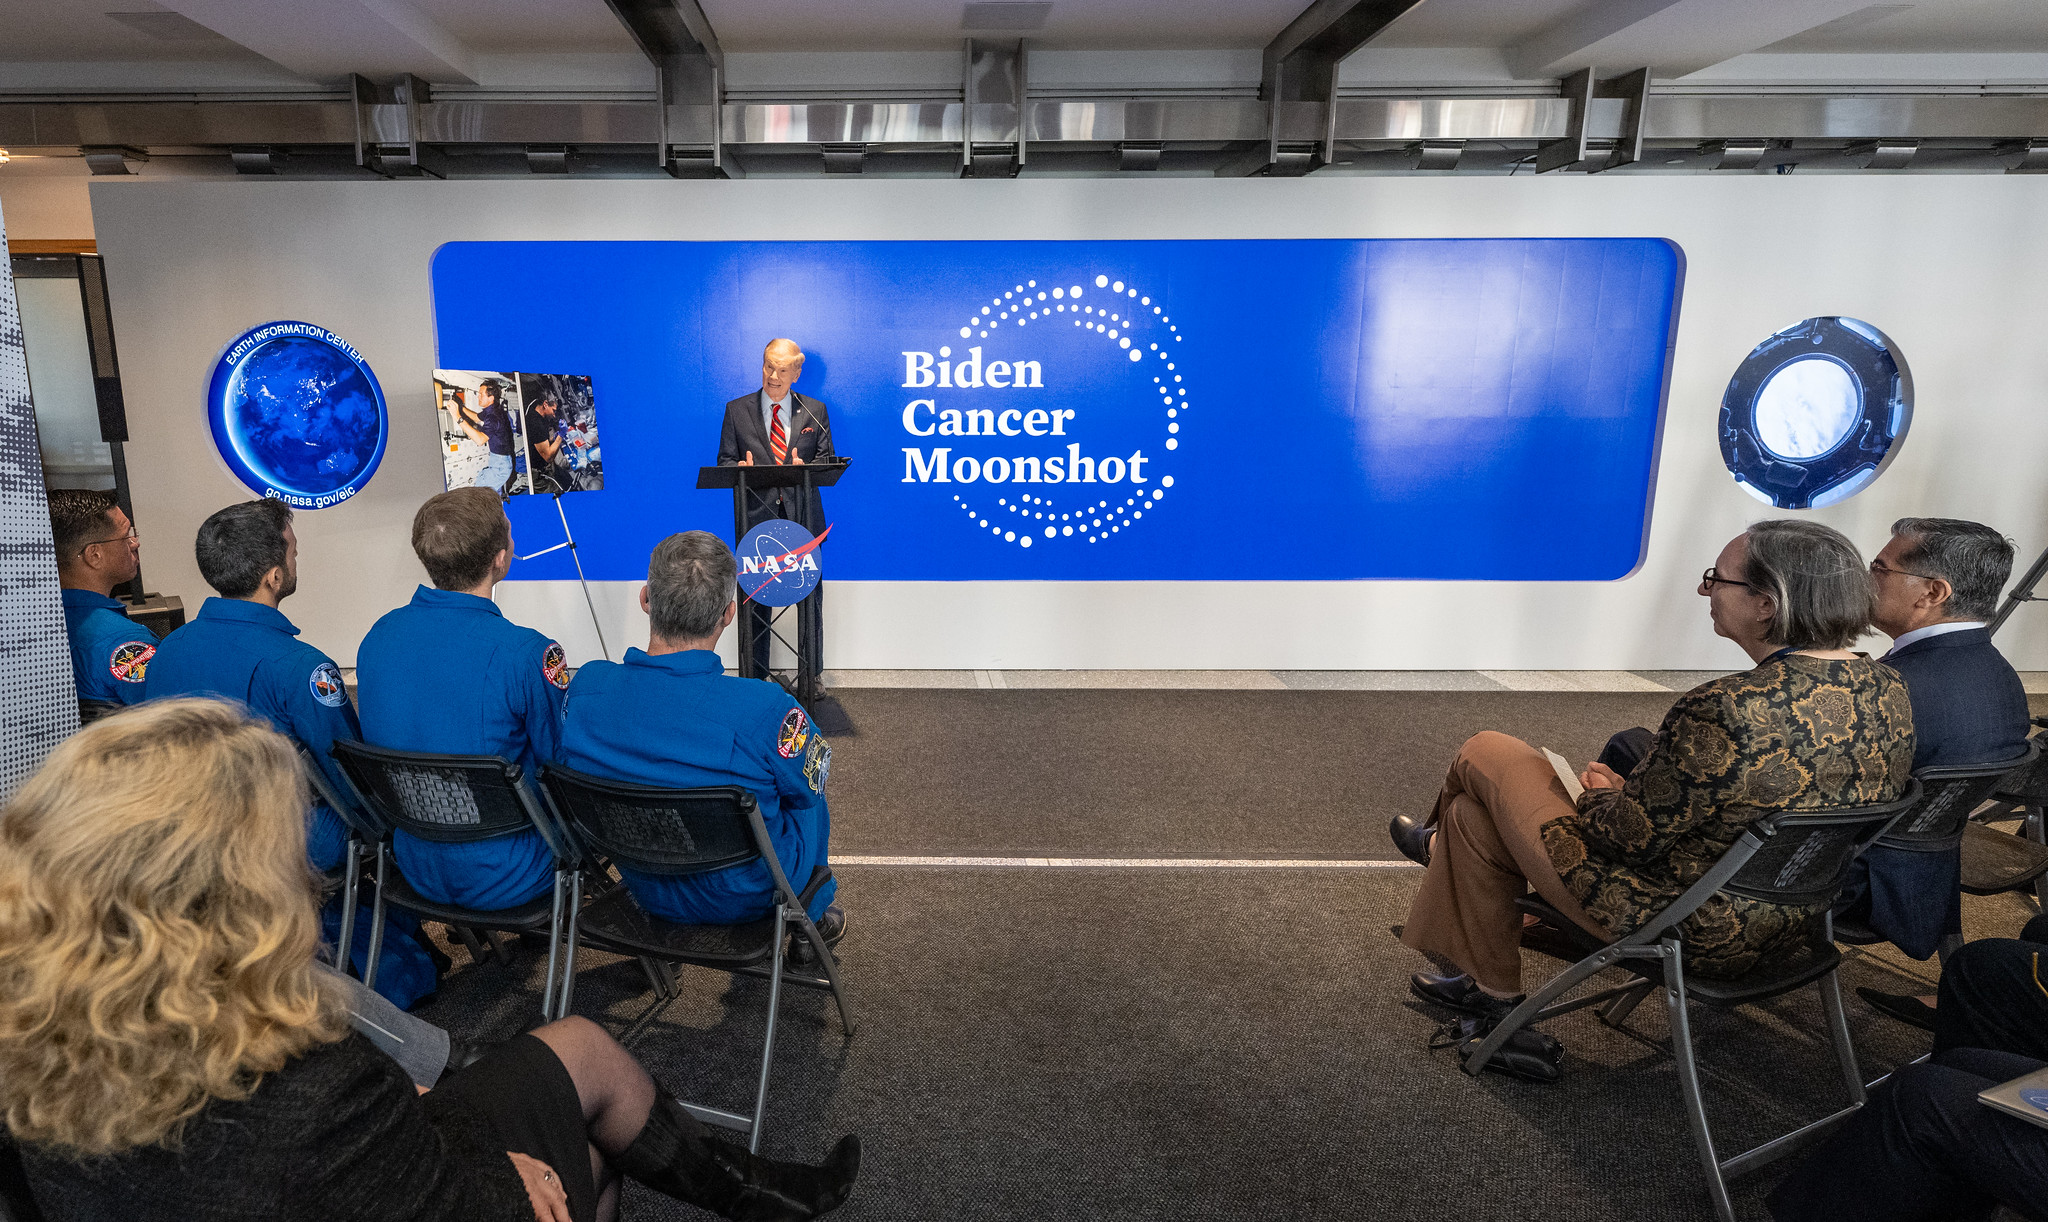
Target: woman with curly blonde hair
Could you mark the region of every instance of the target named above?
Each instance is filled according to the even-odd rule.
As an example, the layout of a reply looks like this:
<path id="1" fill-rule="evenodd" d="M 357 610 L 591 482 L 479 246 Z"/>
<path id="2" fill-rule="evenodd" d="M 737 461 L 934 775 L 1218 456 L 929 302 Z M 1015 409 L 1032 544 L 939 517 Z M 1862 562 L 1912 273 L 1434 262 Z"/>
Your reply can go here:
<path id="1" fill-rule="evenodd" d="M 570 1017 L 508 1042 L 422 1096 L 399 1066 L 349 1027 L 341 981 L 316 969 L 318 879 L 305 862 L 305 785 L 290 741 L 227 703 L 194 699 L 151 702 L 100 721 L 63 743 L 0 813 L 0 1119 L 20 1150 L 39 1205 L 54 1219 L 334 1219 L 584 1222 L 615 1217 L 619 1174 L 732 1219 L 807 1219 L 835 1209 L 851 1191 L 860 1147 L 845 1137 L 822 1168 L 776 1163 L 714 1139 L 596 1024 Z"/>

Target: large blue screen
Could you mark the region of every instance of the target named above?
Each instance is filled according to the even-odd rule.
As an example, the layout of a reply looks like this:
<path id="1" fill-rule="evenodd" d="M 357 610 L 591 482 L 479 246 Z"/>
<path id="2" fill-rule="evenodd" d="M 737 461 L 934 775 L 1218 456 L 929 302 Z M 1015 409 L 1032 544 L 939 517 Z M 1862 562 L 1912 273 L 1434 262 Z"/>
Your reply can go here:
<path id="1" fill-rule="evenodd" d="M 1644 549 L 1684 263 L 1677 245 L 1660 239 L 1014 242 L 467 242 L 444 245 L 431 265 L 440 368 L 550 370 L 594 378 L 606 488 L 564 499 L 591 577 L 638 580 L 658 539 L 691 527 L 732 534 L 730 494 L 694 489 L 696 468 L 715 461 L 724 403 L 759 387 L 760 351 L 770 338 L 790 336 L 809 354 L 798 390 L 828 404 L 834 444 L 855 463 L 826 498 L 828 580 L 1441 579 L 1604 580 L 1632 572 Z M 522 550 L 560 536 L 552 505 L 530 496 L 511 505 Z M 514 578 L 573 577 L 565 552 L 516 566 Z"/>

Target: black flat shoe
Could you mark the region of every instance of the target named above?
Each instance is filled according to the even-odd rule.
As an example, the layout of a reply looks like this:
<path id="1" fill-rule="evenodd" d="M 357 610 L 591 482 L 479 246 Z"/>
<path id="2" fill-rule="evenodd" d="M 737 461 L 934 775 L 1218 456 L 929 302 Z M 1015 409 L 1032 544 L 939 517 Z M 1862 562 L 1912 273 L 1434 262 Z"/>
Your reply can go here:
<path id="1" fill-rule="evenodd" d="M 1496 1020 L 1504 1017 L 1525 998 L 1497 999 L 1485 994 L 1469 975 L 1442 975 L 1418 972 L 1410 976 L 1411 993 L 1423 1001 L 1482 1018 Z"/>
<path id="2" fill-rule="evenodd" d="M 1396 815 L 1390 821 L 1389 834 L 1394 846 L 1408 859 L 1424 866 L 1429 865 L 1429 847 L 1435 825 L 1421 823 L 1406 815 Z"/>
<path id="3" fill-rule="evenodd" d="M 829 948 L 836 947 L 846 932 L 847 919 L 843 909 L 836 903 L 829 906 L 814 923 L 819 933 Z M 789 961 L 796 966 L 811 966 L 817 964 L 817 956 L 814 949 L 799 928 L 792 928 Z"/>
<path id="4" fill-rule="evenodd" d="M 1915 996 L 1890 994 L 1860 986 L 1855 990 L 1873 1010 L 1909 1025 L 1930 1032 L 1934 1031 L 1935 1007 L 1928 1005 Z"/>

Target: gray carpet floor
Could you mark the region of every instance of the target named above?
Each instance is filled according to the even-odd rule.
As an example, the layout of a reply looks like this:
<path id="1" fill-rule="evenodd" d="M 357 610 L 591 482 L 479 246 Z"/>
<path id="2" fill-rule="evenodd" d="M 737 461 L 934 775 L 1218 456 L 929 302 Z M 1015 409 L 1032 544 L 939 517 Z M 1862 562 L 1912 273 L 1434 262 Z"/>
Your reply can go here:
<path id="1" fill-rule="evenodd" d="M 1581 1012 L 1551 1025 L 1567 1047 L 1565 1081 L 1548 1087 L 1464 1075 L 1426 1040 L 1443 1016 L 1407 996 L 1406 978 L 1421 962 L 1391 938 L 1420 875 L 1411 869 L 1032 869 L 845 867 L 840 892 L 853 924 L 840 952 L 861 1029 L 846 1040 L 828 996 L 798 989 L 785 995 L 763 1152 L 816 1158 L 839 1132 L 860 1132 L 868 1154 L 860 1187 L 841 1218 L 956 1219 L 1687 1219 L 1711 1217 L 1678 1097 L 1661 1007 L 1645 1004 L 1620 1032 Z M 1024 848 L 1074 855 L 1385 857 L 1384 814 L 1426 804 L 1456 743 L 1478 727 L 1506 729 L 1583 758 L 1616 726 L 1656 720 L 1666 698 L 1547 693 L 848 692 L 858 734 L 834 741 L 835 848 L 846 854 L 1006 853 Z M 1842 1092 L 1812 989 L 1760 1008 L 1693 1011 L 1715 1136 L 1727 1154 L 1838 1107 Z M 634 1045 L 647 1066 L 685 1098 L 739 1111 L 751 1103 L 767 989 L 765 982 L 685 971 L 682 992 Z M 539 956 L 472 965 L 457 947 L 458 967 L 422 1014 L 466 1038 L 505 1038 L 537 1022 Z M 585 951 L 574 1009 L 621 1031 L 650 999 L 637 963 Z M 1926 1051 L 1926 1036 L 1875 1015 L 1850 994 L 1849 1013 L 1867 1078 Z M 1843 982 L 1910 992 L 1933 978 L 1932 966 L 1852 950 Z M 1967 903 L 1970 936 L 2011 935 L 2030 911 L 2013 896 Z M 626 1218 L 694 1219 L 708 1216 L 630 1185 Z M 1760 1219 L 1769 1171 L 1737 1185 L 1741 1216 Z M 1531 955 L 1531 980 L 1557 966 Z"/>

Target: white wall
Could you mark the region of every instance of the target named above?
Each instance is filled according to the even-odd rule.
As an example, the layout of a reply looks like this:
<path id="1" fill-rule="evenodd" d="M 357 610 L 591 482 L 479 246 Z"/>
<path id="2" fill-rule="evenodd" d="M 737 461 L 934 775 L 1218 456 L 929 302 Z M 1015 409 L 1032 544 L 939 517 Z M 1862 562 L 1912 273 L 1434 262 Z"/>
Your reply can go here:
<path id="1" fill-rule="evenodd" d="M 301 515 L 301 593 L 287 607 L 308 638 L 346 663 L 374 616 L 404 600 L 420 573 L 405 544 L 412 509 L 441 486 L 425 388 L 433 361 L 427 257 L 454 239 L 960 239 L 1664 236 L 1682 244 L 1689 262 L 1647 563 L 1615 583 L 834 583 L 830 595 L 828 661 L 840 668 L 1708 668 L 1736 664 L 1740 656 L 1712 635 L 1692 583 L 1726 540 L 1765 511 L 1725 473 L 1714 436 L 1720 396 L 1736 364 L 1770 331 L 1811 315 L 1846 314 L 1877 323 L 1903 347 L 1917 386 L 1916 418 L 1901 454 L 1871 490 L 1815 515 L 1875 551 L 1899 515 L 1961 516 L 1990 522 L 2017 539 L 2022 569 L 2048 541 L 2044 335 L 2048 330 L 2048 178 L 2023 176 L 1727 176 L 1392 179 L 622 182 L 105 182 L 91 186 L 99 247 L 107 257 L 132 434 L 129 460 L 150 585 L 196 602 L 203 593 L 188 543 L 206 513 L 246 495 L 213 452 L 204 423 L 204 382 L 220 345 L 253 322 L 294 317 L 336 329 L 365 353 L 391 397 L 396 432 L 381 471 L 365 492 L 337 509 Z M 596 655 L 587 617 L 573 584 L 507 585 L 500 600 L 515 617 L 559 636 L 577 660 Z M 2021 668 L 2048 669 L 2048 608 L 2028 609 L 1999 637 Z M 632 583 L 608 583 L 598 594 L 613 651 L 645 637 Z M 702 388 L 707 406 L 730 396 L 723 385 Z"/>

